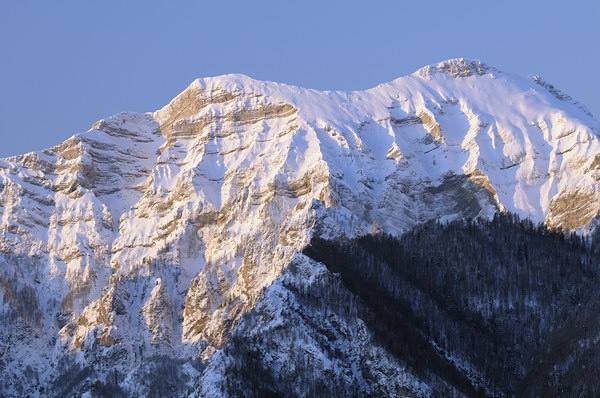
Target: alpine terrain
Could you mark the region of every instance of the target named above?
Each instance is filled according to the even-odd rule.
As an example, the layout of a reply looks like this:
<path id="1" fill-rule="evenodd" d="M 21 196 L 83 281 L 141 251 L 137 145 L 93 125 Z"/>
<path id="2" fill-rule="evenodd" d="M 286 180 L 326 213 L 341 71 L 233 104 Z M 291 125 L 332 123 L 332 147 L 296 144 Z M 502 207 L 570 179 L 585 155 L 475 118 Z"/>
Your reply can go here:
<path id="1" fill-rule="evenodd" d="M 580 104 L 539 77 L 508 74 L 478 61 L 452 59 L 365 91 L 343 92 L 319 91 L 232 75 L 198 79 L 162 109 L 152 113 L 121 113 L 96 122 L 90 130 L 49 149 L 0 160 L 0 395 L 8 397 L 182 396 L 203 397 L 346 397 L 596 396 L 600 395 L 600 228 L 600 123 Z"/>

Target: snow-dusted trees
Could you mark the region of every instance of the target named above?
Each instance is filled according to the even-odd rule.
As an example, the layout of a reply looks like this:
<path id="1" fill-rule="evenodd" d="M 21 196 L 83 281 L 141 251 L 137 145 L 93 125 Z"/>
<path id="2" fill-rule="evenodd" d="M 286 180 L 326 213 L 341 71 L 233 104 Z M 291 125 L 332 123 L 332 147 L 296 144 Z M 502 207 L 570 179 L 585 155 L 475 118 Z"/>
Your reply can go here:
<path id="1" fill-rule="evenodd" d="M 587 244 L 579 235 L 554 232 L 510 214 L 499 214 L 492 221 L 466 220 L 443 224 L 432 222 L 419 226 L 398 239 L 385 235 L 372 235 L 342 243 L 316 239 L 304 252 L 341 275 L 344 285 L 366 303 L 370 311 L 364 318 L 382 345 L 411 366 L 418 375 L 428 380 L 444 379 L 467 396 L 504 395 L 546 395 L 554 391 L 576 392 L 568 388 L 577 386 L 586 394 L 595 395 L 598 365 L 589 350 L 596 350 L 592 338 L 600 323 L 600 317 L 589 308 L 599 308 L 598 288 L 600 256 L 596 244 Z M 592 380 L 581 376 L 597 372 Z M 573 371 L 581 366 L 587 370 Z"/>

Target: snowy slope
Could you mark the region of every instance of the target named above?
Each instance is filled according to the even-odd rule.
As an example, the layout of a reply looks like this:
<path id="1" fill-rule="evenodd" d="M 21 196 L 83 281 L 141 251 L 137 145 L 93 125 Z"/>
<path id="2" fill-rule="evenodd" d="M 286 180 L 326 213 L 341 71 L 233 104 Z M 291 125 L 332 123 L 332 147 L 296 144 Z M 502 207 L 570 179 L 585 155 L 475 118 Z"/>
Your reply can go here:
<path id="1" fill-rule="evenodd" d="M 65 371 L 46 366 L 67 356 L 80 365 L 127 374 L 143 365 L 147 357 L 208 358 L 223 345 L 243 314 L 255 307 L 261 291 L 275 281 L 313 234 L 326 237 L 356 236 L 380 229 L 397 235 L 428 219 L 489 216 L 501 208 L 557 228 L 585 230 L 600 209 L 600 124 L 581 106 L 538 77 L 523 77 L 505 73 L 479 62 L 456 59 L 425 67 L 410 75 L 363 92 L 324 92 L 257 80 L 238 74 L 197 80 L 161 110 L 147 114 L 123 113 L 98 122 L 90 129 L 51 149 L 0 160 L 0 252 L 1 342 L 13 341 L 0 368 L 7 388 L 16 389 L 27 366 L 35 370 L 38 383 L 28 384 L 28 395 L 56 380 Z"/>

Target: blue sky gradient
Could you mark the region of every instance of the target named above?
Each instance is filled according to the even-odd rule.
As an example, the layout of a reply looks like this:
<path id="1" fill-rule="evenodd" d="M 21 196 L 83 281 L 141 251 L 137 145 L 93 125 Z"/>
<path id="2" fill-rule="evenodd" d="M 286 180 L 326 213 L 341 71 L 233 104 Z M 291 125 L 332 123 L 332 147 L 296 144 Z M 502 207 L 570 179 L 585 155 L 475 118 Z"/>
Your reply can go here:
<path id="1" fill-rule="evenodd" d="M 478 59 L 505 71 L 523 74 L 537 74 L 586 105 L 596 117 L 600 116 L 599 29 L 600 3 L 591 0 L 555 1 L 391 1 L 233 1 L 211 2 L 174 0 L 169 2 L 145 0 L 87 2 L 70 0 L 53 1 L 0 1 L 0 157 L 51 147 L 78 132 L 86 131 L 96 120 L 125 110 L 144 112 L 159 109 L 196 78 L 231 73 L 242 73 L 257 79 L 276 81 L 318 89 L 337 90 L 365 89 L 410 73 L 425 65 L 456 57 Z"/>

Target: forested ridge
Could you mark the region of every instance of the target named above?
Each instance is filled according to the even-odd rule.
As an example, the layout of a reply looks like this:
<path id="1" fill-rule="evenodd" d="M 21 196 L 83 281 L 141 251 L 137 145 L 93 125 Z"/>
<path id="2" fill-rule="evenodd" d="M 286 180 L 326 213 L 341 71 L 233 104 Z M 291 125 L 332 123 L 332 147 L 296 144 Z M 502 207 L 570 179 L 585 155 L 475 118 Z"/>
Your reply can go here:
<path id="1" fill-rule="evenodd" d="M 598 283 L 600 259 L 597 236 L 586 240 L 579 235 L 557 232 L 510 214 L 498 214 L 491 220 L 462 220 L 449 223 L 428 222 L 397 238 L 383 234 L 366 236 L 344 242 L 337 242 L 314 239 L 305 251 L 308 256 L 323 263 L 332 271 L 341 275 L 344 285 L 363 300 L 370 311 L 365 319 L 381 344 L 427 380 L 433 372 L 468 396 L 596 396 L 600 393 L 597 337 L 600 333 L 600 303 Z"/>

